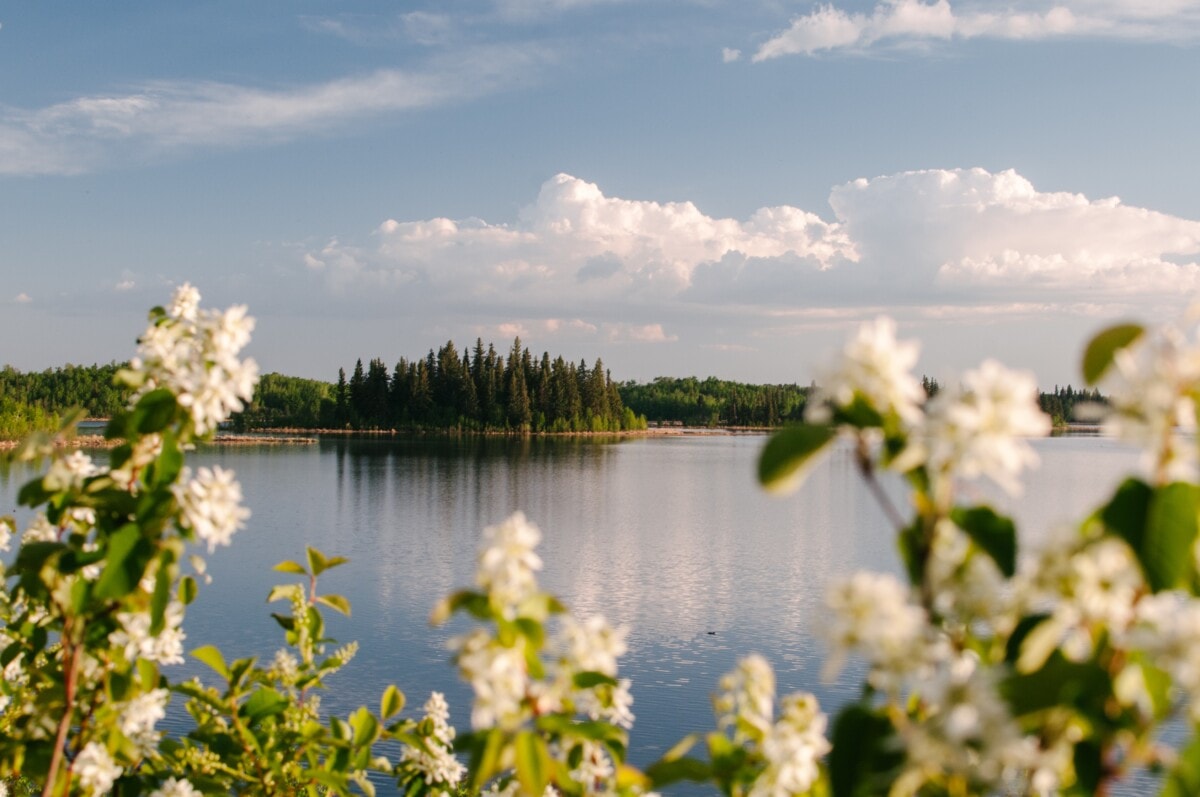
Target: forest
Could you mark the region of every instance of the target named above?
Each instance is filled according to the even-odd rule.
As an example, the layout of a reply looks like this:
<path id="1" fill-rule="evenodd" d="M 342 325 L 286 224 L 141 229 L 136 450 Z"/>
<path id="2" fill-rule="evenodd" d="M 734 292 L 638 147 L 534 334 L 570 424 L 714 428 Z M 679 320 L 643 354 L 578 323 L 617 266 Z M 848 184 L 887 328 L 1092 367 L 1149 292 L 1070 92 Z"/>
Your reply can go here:
<path id="1" fill-rule="evenodd" d="M 234 431 L 269 429 L 431 430 L 563 432 L 610 432 L 645 428 L 647 423 L 713 427 L 772 427 L 799 421 L 815 385 L 777 384 L 757 385 L 718 379 L 659 377 L 649 382 L 614 382 L 599 357 L 591 366 L 544 354 L 535 359 L 518 337 L 505 355 L 478 339 L 473 349 L 460 352 L 452 341 L 416 360 L 401 358 L 390 370 L 381 358 L 357 361 L 348 378 L 343 368 L 334 383 L 273 373 L 263 375 L 250 405 L 229 422 Z M 114 386 L 113 378 L 124 363 L 86 366 L 68 365 L 39 372 L 21 372 L 7 365 L 0 370 L 0 439 L 14 439 L 39 429 L 54 429 L 67 409 L 83 407 L 88 417 L 107 418 L 128 400 L 127 392 Z M 1069 385 L 1039 394 L 1041 406 L 1059 428 L 1074 419 L 1078 405 L 1106 401 L 1097 390 L 1078 390 Z M 929 396 L 939 391 L 938 381 L 926 377 L 922 383 Z"/>

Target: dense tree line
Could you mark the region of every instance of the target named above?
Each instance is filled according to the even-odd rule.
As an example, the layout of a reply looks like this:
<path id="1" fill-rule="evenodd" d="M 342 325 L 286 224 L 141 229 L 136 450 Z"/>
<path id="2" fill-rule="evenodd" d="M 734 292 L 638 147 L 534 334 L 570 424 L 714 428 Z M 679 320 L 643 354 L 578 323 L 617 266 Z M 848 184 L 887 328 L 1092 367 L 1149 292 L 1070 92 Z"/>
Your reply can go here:
<path id="1" fill-rule="evenodd" d="M 333 423 L 333 385 L 322 381 L 270 373 L 262 376 L 256 388 L 253 399 L 243 412 L 234 415 L 231 419 L 232 426 L 239 430 L 259 428 L 315 428 Z"/>
<path id="2" fill-rule="evenodd" d="M 341 369 L 327 411 L 330 425 L 358 429 L 415 428 L 448 428 L 552 432 L 615 431 L 644 427 L 645 421 L 625 407 L 618 389 L 598 357 L 590 368 L 585 361 L 568 363 L 561 355 L 552 360 L 547 352 L 536 359 L 517 337 L 505 356 L 478 338 L 473 349 L 460 352 L 452 341 L 422 358 L 410 361 L 402 357 L 391 370 L 377 357 L 364 366 L 360 358 L 349 377 Z"/>
<path id="3" fill-rule="evenodd" d="M 1065 387 L 1056 386 L 1053 392 L 1040 392 L 1039 400 L 1041 409 L 1051 417 L 1055 426 L 1063 426 L 1072 421 L 1077 420 L 1077 408 L 1083 404 L 1104 404 L 1108 400 L 1096 389 L 1084 389 L 1076 390 L 1070 384 Z"/>
<path id="4" fill-rule="evenodd" d="M 60 417 L 69 409 L 82 406 L 89 417 L 108 417 L 127 402 L 128 392 L 114 385 L 114 375 L 124 364 L 111 363 L 106 365 L 77 366 L 71 364 L 38 372 L 21 372 L 7 365 L 0 369 L 0 438 L 15 438 L 36 430 L 51 430 L 57 427 Z"/>
<path id="5" fill-rule="evenodd" d="M 791 384 L 775 385 L 754 385 L 722 380 L 710 377 L 702 381 L 694 377 L 681 378 L 659 377 L 648 383 L 626 382 L 620 386 L 621 397 L 627 406 L 652 422 L 678 422 L 692 426 L 777 426 L 787 422 L 801 420 L 805 403 L 812 389 Z"/>

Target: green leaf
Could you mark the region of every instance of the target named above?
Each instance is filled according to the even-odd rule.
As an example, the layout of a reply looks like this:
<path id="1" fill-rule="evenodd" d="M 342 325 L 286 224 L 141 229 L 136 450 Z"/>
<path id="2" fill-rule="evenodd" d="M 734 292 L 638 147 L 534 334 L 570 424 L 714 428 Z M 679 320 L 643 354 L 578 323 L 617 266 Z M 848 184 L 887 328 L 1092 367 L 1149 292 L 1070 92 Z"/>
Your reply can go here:
<path id="1" fill-rule="evenodd" d="M 310 546 L 306 546 L 306 550 L 309 566 L 309 570 L 313 576 L 319 576 L 322 572 L 328 568 L 328 561 L 324 555 L 318 550 Z"/>
<path id="2" fill-rule="evenodd" d="M 687 757 L 673 760 L 662 759 L 650 765 L 646 770 L 646 774 L 650 779 L 655 790 L 677 782 L 685 780 L 697 782 L 707 782 L 712 775 L 712 769 L 707 763 Z"/>
<path id="3" fill-rule="evenodd" d="M 1010 518 L 998 514 L 988 506 L 979 506 L 967 509 L 957 508 L 952 511 L 951 518 L 968 536 L 977 545 L 991 557 L 1005 577 L 1011 578 L 1015 571 L 1017 542 L 1015 525 Z"/>
<path id="4" fill-rule="evenodd" d="M 588 689 L 602 684 L 613 686 L 617 685 L 617 679 L 594 671 L 576 673 L 573 677 L 573 682 L 576 689 Z"/>
<path id="5" fill-rule="evenodd" d="M 300 589 L 299 585 L 293 584 L 277 585 L 272 588 L 268 595 L 266 602 L 270 603 L 281 600 L 292 601 L 297 595 Z"/>
<path id="6" fill-rule="evenodd" d="M 1074 749 L 1073 760 L 1077 781 L 1077 785 L 1083 789 L 1084 793 L 1094 795 L 1101 792 L 1100 788 L 1106 769 L 1103 759 L 1102 749 L 1098 743 L 1091 739 L 1084 739 L 1077 743 Z"/>
<path id="7" fill-rule="evenodd" d="M 239 713 L 253 723 L 260 721 L 267 717 L 282 713 L 288 705 L 288 700 L 274 689 L 264 687 L 255 691 L 241 708 Z"/>
<path id="8" fill-rule="evenodd" d="M 1112 694 L 1112 681 L 1106 670 L 1091 662 L 1073 662 L 1066 659 L 1060 651 L 1054 651 L 1041 668 L 1031 673 L 1010 676 L 1001 683 L 1000 690 L 1017 717 L 1060 706 L 1073 706 L 1087 716 L 1104 719 L 1106 701 Z"/>
<path id="9" fill-rule="evenodd" d="M 284 629 L 289 632 L 294 630 L 295 626 L 294 618 L 276 613 L 271 613 L 271 617 L 275 619 L 278 624 Z"/>
<path id="10" fill-rule="evenodd" d="M 135 554 L 142 546 L 143 539 L 139 527 L 132 522 L 121 527 L 109 538 L 107 557 L 107 562 L 97 581 L 95 594 L 101 599 L 119 599 L 136 589 L 144 572 L 144 565 Z"/>
<path id="11" fill-rule="evenodd" d="M 1189 585 L 1193 564 L 1192 549 L 1198 533 L 1197 504 L 1198 488 L 1192 484 L 1177 482 L 1158 488 L 1155 492 L 1147 514 L 1145 539 L 1137 553 L 1148 583 L 1154 592 Z"/>
<path id="12" fill-rule="evenodd" d="M 358 745 L 370 744 L 374 742 L 379 732 L 379 722 L 365 707 L 361 707 L 352 714 L 350 718 L 351 725 L 354 730 L 354 743 Z"/>
<path id="13" fill-rule="evenodd" d="M 191 604 L 194 600 L 198 592 L 198 586 L 196 580 L 191 576 L 185 576 L 180 580 L 179 593 L 179 599 L 185 605 Z"/>
<path id="14" fill-rule="evenodd" d="M 174 417 L 178 407 L 174 394 L 168 388 L 160 388 L 143 395 L 134 407 L 132 415 L 136 431 L 142 434 L 147 434 L 164 431 Z"/>
<path id="15" fill-rule="evenodd" d="M 542 795 L 549 780 L 553 762 L 543 739 L 532 731 L 521 731 L 516 737 L 514 744 L 515 766 L 518 779 L 525 794 L 532 795 Z"/>
<path id="16" fill-rule="evenodd" d="M 1146 519 L 1153 494 L 1153 488 L 1134 477 L 1124 481 L 1117 489 L 1109 503 L 1100 509 L 1099 516 L 1105 526 L 1124 539 L 1135 552 L 1142 548 L 1145 533 Z"/>
<path id="17" fill-rule="evenodd" d="M 487 595 L 467 590 L 462 590 L 440 600 L 435 606 L 431 614 L 430 621 L 431 625 L 439 625 L 445 622 L 455 613 L 461 609 L 465 609 L 472 615 L 479 619 L 490 619 L 492 615 Z"/>
<path id="18" fill-rule="evenodd" d="M 159 558 L 159 565 L 155 579 L 155 586 L 151 602 L 151 615 L 152 621 L 150 631 L 151 635 L 159 635 L 165 627 L 166 618 L 165 617 L 166 609 L 170 601 L 174 569 L 171 565 L 170 554 L 165 550 Z"/>
<path id="19" fill-rule="evenodd" d="M 278 572 L 291 573 L 302 575 L 308 575 L 308 571 L 300 564 L 292 560 L 285 560 L 275 565 L 273 569 Z"/>
<path id="20" fill-rule="evenodd" d="M 351 606 L 349 601 L 343 596 L 335 594 L 320 595 L 315 598 L 316 602 L 323 604 L 347 616 L 351 616 Z"/>
<path id="21" fill-rule="evenodd" d="M 832 742 L 833 748 L 829 760 L 832 791 L 834 797 L 854 797 L 885 792 L 880 785 L 889 780 L 888 775 L 904 761 L 904 754 L 895 741 L 894 729 L 886 717 L 878 715 L 863 705 L 851 705 L 841 711 L 834 725 Z"/>
<path id="22" fill-rule="evenodd" d="M 195 658 L 205 664 L 224 677 L 228 680 L 230 673 L 222 654 L 219 649 L 211 645 L 206 645 L 195 650 L 190 654 Z"/>
<path id="23" fill-rule="evenodd" d="M 836 436 L 833 427 L 804 424 L 785 428 L 771 437 L 762 451 L 758 465 L 759 482 L 770 492 L 785 493 L 798 488 L 807 472 L 816 461 L 815 456 L 825 448 Z"/>
<path id="24" fill-rule="evenodd" d="M 389 685 L 384 692 L 381 698 L 380 713 L 381 718 L 386 721 L 404 709 L 405 701 L 405 695 L 394 685 Z"/>
<path id="25" fill-rule="evenodd" d="M 1095 385 L 1111 366 L 1117 351 L 1130 345 L 1139 339 L 1145 332 L 1144 328 L 1136 324 L 1120 324 L 1105 329 L 1092 338 L 1085 350 L 1082 365 L 1084 380 L 1091 385 Z"/>
<path id="26" fill-rule="evenodd" d="M 1154 591 L 1188 586 L 1192 570 L 1191 549 L 1200 529 L 1197 518 L 1199 490 L 1194 485 L 1178 482 L 1155 489 L 1137 479 L 1127 479 L 1118 489 L 1111 502 L 1101 509 L 1099 515 L 1104 524 L 1128 543 L 1137 557 L 1149 586 Z"/>

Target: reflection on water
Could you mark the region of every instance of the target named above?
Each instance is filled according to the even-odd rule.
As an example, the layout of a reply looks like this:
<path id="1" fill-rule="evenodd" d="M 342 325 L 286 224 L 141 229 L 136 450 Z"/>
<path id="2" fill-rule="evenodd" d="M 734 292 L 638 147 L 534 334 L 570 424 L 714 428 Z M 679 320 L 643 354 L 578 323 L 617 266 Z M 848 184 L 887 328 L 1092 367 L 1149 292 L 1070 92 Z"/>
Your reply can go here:
<path id="1" fill-rule="evenodd" d="M 542 529 L 543 587 L 557 594 L 578 614 L 600 613 L 631 631 L 621 674 L 633 678 L 637 720 L 630 744 L 636 764 L 653 760 L 686 732 L 712 728 L 709 697 L 718 677 L 746 652 L 762 652 L 776 667 L 781 691 L 810 689 L 830 708 L 853 696 L 851 676 L 842 685 L 820 683 L 823 590 L 830 579 L 861 567 L 899 572 L 892 533 L 857 476 L 848 450 L 836 448 L 795 496 L 770 498 L 756 487 L 753 472 L 764 437 L 705 436 L 598 441 L 587 439 L 432 438 L 322 441 L 319 446 L 214 447 L 196 453 L 192 465 L 217 463 L 236 470 L 254 517 L 232 546 L 209 557 L 213 584 L 203 590 L 187 619 L 188 645 L 219 644 L 228 656 L 271 655 L 283 640 L 263 600 L 280 577 L 269 568 L 283 558 L 302 558 L 306 543 L 352 560 L 323 579 L 322 590 L 343 593 L 353 602 L 353 618 L 329 617 L 330 634 L 362 645 L 357 660 L 334 680 L 325 708 L 343 713 L 361 704 L 376 705 L 381 689 L 394 681 L 417 707 L 431 689 L 447 692 L 454 720 L 466 725 L 470 696 L 448 665 L 447 640 L 467 627 L 463 619 L 438 630 L 427 626 L 428 613 L 439 596 L 471 583 L 480 530 L 520 508 Z M 1017 516 L 1026 543 L 1038 540 L 1050 525 L 1077 516 L 1092 506 L 1135 461 L 1129 450 L 1109 439 L 1064 437 L 1037 441 L 1043 464 L 1019 500 L 981 489 L 980 499 L 997 500 Z M 0 466 L 0 514 L 8 511 L 27 472 L 16 466 Z M 204 674 L 201 665 L 177 667 L 176 675 Z M 888 485 L 900 503 L 904 498 L 899 485 Z"/>

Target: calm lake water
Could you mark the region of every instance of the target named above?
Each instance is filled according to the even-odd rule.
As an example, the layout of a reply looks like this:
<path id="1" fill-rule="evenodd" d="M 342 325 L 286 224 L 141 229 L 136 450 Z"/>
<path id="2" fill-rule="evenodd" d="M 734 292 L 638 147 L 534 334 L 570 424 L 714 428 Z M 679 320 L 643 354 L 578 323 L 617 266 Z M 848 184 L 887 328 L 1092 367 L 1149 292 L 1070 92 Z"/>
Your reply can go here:
<path id="1" fill-rule="evenodd" d="M 253 517 L 231 546 L 208 558 L 213 582 L 187 611 L 188 647 L 217 643 L 229 658 L 256 654 L 269 658 L 283 642 L 265 599 L 271 586 L 288 578 L 269 569 L 283 558 L 303 560 L 306 543 L 351 561 L 322 578 L 321 591 L 343 593 L 354 605 L 351 619 L 327 613 L 328 632 L 342 642 L 357 640 L 362 647 L 354 662 L 334 678 L 323 706 L 342 714 L 364 703 L 375 708 L 386 684 L 398 684 L 416 713 L 432 689 L 446 693 L 456 725 L 469 725 L 470 692 L 450 667 L 446 641 L 469 626 L 465 619 L 435 630 L 426 621 L 437 598 L 471 583 L 480 531 L 520 508 L 542 531 L 543 584 L 580 616 L 597 613 L 630 630 L 621 675 L 632 678 L 637 720 L 631 736 L 631 758 L 637 765 L 652 762 L 684 734 L 713 728 L 709 697 L 719 677 L 747 652 L 759 652 L 776 667 L 780 693 L 811 689 L 830 710 L 856 695 L 854 671 L 833 684 L 821 682 L 823 596 L 829 580 L 861 568 L 899 572 L 892 533 L 858 478 L 848 451 L 839 449 L 827 457 L 797 494 L 784 498 L 768 497 L 755 485 L 755 462 L 766 437 L 708 435 L 619 440 L 529 439 L 322 440 L 318 445 L 209 448 L 192 456 L 192 465 L 217 464 L 236 470 Z M 1023 544 L 1034 545 L 1046 529 L 1091 509 L 1137 461 L 1130 448 L 1101 437 L 1059 437 L 1034 442 L 1043 462 L 1017 501 L 983 489 L 1018 518 Z M 16 492 L 29 473 L 0 466 L 0 515 L 13 510 Z M 191 661 L 172 669 L 174 678 L 209 674 Z"/>

